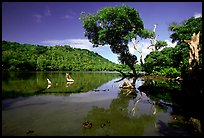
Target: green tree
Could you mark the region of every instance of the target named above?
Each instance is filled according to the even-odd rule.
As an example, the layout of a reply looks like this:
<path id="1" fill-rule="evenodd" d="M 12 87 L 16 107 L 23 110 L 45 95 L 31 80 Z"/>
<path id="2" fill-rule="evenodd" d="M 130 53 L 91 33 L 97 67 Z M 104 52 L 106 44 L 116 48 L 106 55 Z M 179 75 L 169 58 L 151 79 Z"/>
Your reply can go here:
<path id="1" fill-rule="evenodd" d="M 201 109 L 196 107 L 200 105 L 203 105 L 204 98 L 203 93 L 203 80 L 202 59 L 202 52 L 203 54 L 202 45 L 202 17 L 198 18 L 193 17 L 181 23 L 173 23 L 169 26 L 169 30 L 173 32 L 170 37 L 171 39 L 172 37 L 172 42 L 177 42 L 176 50 L 177 49 L 178 50 L 177 54 L 182 55 L 180 61 L 178 60 L 182 69 L 183 86 L 186 93 L 185 98 L 183 105 L 187 106 L 188 107 L 186 111 L 191 112 L 191 117 L 198 119 L 200 123 L 199 132 L 201 132 L 201 136 L 203 134 L 204 130 L 203 124 L 204 120 L 203 115 L 204 115 Z M 192 42 L 196 42 L 198 38 L 199 37 L 193 37 L 196 36 L 192 34 L 196 33 L 194 34 L 199 34 L 200 31 L 199 44 L 199 45 L 196 45 L 196 53 L 197 55 L 198 49 L 200 49 L 198 54 L 199 60 L 194 60 L 195 58 L 191 58 L 193 54 L 193 57 L 195 56 L 195 50 L 192 54 L 193 51 L 189 44 L 184 41 L 185 40 L 192 40 Z"/>
<path id="2" fill-rule="evenodd" d="M 85 28 L 85 35 L 93 45 L 93 47 L 98 47 L 99 45 L 103 46 L 106 45 L 110 45 L 112 52 L 118 55 L 118 58 L 121 63 L 124 64 L 128 65 L 131 70 L 132 70 L 134 75 L 136 75 L 136 71 L 134 67 L 137 61 L 137 57 L 136 56 L 131 54 L 129 50 L 128 43 L 132 38 L 136 38 L 138 36 L 142 38 L 147 38 L 154 35 L 154 32 L 150 32 L 149 30 L 144 29 L 143 21 L 142 20 L 139 15 L 138 11 L 126 5 L 122 5 L 121 7 L 117 6 L 112 8 L 113 7 L 107 7 L 100 10 L 95 14 L 89 14 L 81 13 L 81 18 L 83 25 L 84 30 Z"/>
<path id="3" fill-rule="evenodd" d="M 184 22 L 179 23 L 175 23 L 175 22 L 170 24 L 169 29 L 172 33 L 170 36 L 170 37 L 172 40 L 172 42 L 177 42 L 176 49 L 177 63 L 175 64 L 179 65 L 182 71 L 183 75 L 186 75 L 187 71 L 188 73 L 188 68 L 189 64 L 188 63 L 189 55 L 189 51 L 190 49 L 188 44 L 183 41 L 186 40 L 190 40 L 193 34 L 194 33 L 198 34 L 196 33 L 200 32 L 199 48 L 201 49 L 199 53 L 200 58 L 199 63 L 200 61 L 199 68 L 202 68 L 202 31 L 202 17 L 198 18 L 196 18 L 192 17 L 192 18 L 182 21 Z"/>
<path id="4" fill-rule="evenodd" d="M 160 51 L 156 51 L 152 52 L 146 56 L 144 65 L 143 66 L 144 69 L 148 74 L 161 75 L 172 77 L 176 77 L 181 75 L 180 74 L 179 66 L 177 63 L 177 56 L 176 49 L 171 47 L 167 47 Z"/>
<path id="5" fill-rule="evenodd" d="M 162 48 L 163 47 L 167 46 L 167 42 L 159 40 L 158 40 L 155 45 L 155 50 L 158 50 Z"/>
<path id="6" fill-rule="evenodd" d="M 173 32 L 170 36 L 172 40 L 172 42 L 177 42 L 177 44 L 175 48 L 164 48 L 163 50 L 159 51 L 155 51 L 146 56 L 145 61 L 143 67 L 146 72 L 150 74 L 154 74 L 170 76 L 177 76 L 181 74 L 182 72 L 182 77 L 185 76 L 188 71 L 188 67 L 189 51 L 189 45 L 183 41 L 191 39 L 193 33 L 197 33 L 196 34 L 200 31 L 200 43 L 199 47 L 200 47 L 202 52 L 202 49 L 202 18 L 195 18 L 193 17 L 187 20 L 186 20 L 181 23 L 173 23 L 169 26 L 169 30 Z M 202 63 L 202 60 L 200 60 L 199 68 L 203 68 L 201 67 Z M 157 41 L 156 45 L 159 49 L 160 45 L 157 46 L 157 42 L 159 45 L 160 41 Z M 198 56 L 202 57 L 202 53 L 203 52 L 198 53 L 201 54 Z M 162 42 L 161 40 L 161 45 L 163 45 Z"/>

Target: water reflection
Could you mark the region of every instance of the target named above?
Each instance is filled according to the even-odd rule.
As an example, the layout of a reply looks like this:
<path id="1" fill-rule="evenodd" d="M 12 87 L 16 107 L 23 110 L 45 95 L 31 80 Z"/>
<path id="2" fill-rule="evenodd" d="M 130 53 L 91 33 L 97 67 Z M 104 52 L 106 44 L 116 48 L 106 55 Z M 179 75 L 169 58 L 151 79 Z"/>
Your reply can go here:
<path id="1" fill-rule="evenodd" d="M 118 97 L 115 99 L 113 99 L 108 109 L 103 108 L 94 106 L 89 112 L 85 118 L 84 119 L 85 122 L 88 121 L 92 123 L 92 127 L 91 129 L 83 128 L 82 131 L 82 135 L 101 136 L 99 135 L 106 136 L 117 136 L 128 135 L 138 136 L 151 134 L 151 133 L 155 135 L 159 135 L 156 131 L 157 127 L 156 122 L 156 116 L 155 116 L 157 111 L 156 107 L 151 100 L 147 97 L 145 93 L 138 91 L 138 89 L 119 89 Z M 138 79 L 138 81 L 136 81 L 136 88 L 137 88 L 145 82 L 140 80 L 142 79 Z M 146 130 L 146 129 L 151 126 L 151 130 L 155 130 L 154 131 L 150 133 L 150 132 Z M 158 110 L 158 112 L 160 111 L 162 110 Z M 152 126 L 150 125 L 155 124 Z"/>
<path id="2" fill-rule="evenodd" d="M 115 81 L 121 78 L 116 75 L 100 74 L 73 73 L 71 74 L 75 81 L 67 87 L 67 83 L 65 82 L 64 73 L 56 73 L 50 74 L 34 74 L 34 79 L 37 75 L 38 86 L 43 84 L 39 82 L 44 82 L 43 86 L 39 92 L 43 91 L 43 94 L 38 94 L 34 95 L 33 91 L 36 91 L 36 86 L 32 91 L 32 96 L 26 97 L 20 97 L 12 99 L 2 100 L 2 136 L 15 135 L 15 136 L 22 135 L 48 135 L 52 136 L 59 135 L 65 136 L 76 135 L 92 135 L 90 136 L 99 135 L 119 136 L 126 135 L 143 136 L 150 135 L 156 136 L 169 135 L 189 135 L 183 127 L 183 123 L 182 116 L 177 115 L 172 117 L 174 107 L 159 103 L 158 97 L 154 98 L 154 94 L 152 94 L 139 89 L 147 82 L 144 78 L 138 78 L 135 84 L 135 89 L 127 90 L 129 89 L 120 89 L 119 87 L 124 81 L 118 82 Z M 48 89 L 46 79 L 49 77 L 52 82 L 52 86 Z M 159 99 L 164 101 L 162 102 L 167 102 L 166 99 L 172 99 L 164 96 Z M 84 127 L 83 125 L 88 122 L 91 123 L 91 127 Z M 68 92 L 70 96 L 63 96 L 61 92 Z M 5 86 L 10 86 L 5 83 L 4 85 L 4 90 L 9 90 Z M 161 86 L 159 82 L 153 83 Z M 77 91 L 77 93 L 70 93 L 72 91 Z M 81 91 L 79 90 L 88 91 L 79 93 Z M 10 84 L 15 82 L 8 81 Z M 33 80 L 27 79 L 29 81 L 33 82 Z M 87 80 L 88 77 L 91 80 Z"/>
<path id="3" fill-rule="evenodd" d="M 150 104 L 146 102 L 141 103 L 137 109 L 136 109 L 136 105 L 142 100 L 146 100 L 147 98 L 148 97 L 142 96 L 142 93 L 138 92 L 133 94 L 127 95 L 123 94 L 123 92 L 120 92 L 117 98 L 112 100 L 112 101 L 108 109 L 103 108 L 94 106 L 88 113 L 86 117 L 85 116 L 84 121 L 90 121 L 93 125 L 91 129 L 83 128 L 82 131 L 82 135 L 101 136 L 99 135 L 112 136 L 133 135 L 135 136 L 140 135 L 138 136 L 144 135 L 144 129 L 155 122 L 155 116 L 153 116 L 150 112 L 149 113 L 147 107 L 151 105 Z M 130 106 L 130 101 L 134 102 L 133 106 Z M 136 110 L 140 114 L 135 114 Z M 141 106 L 146 106 L 145 108 L 143 107 L 141 108 Z M 144 108 L 143 110 L 140 109 Z M 149 105 L 144 105 L 147 104 Z"/>
<path id="4" fill-rule="evenodd" d="M 75 93 L 86 92 L 96 88 L 115 77 L 118 77 L 118 74 L 108 73 L 84 73 L 80 72 L 76 73 L 75 72 L 71 73 L 72 77 L 76 80 L 74 82 L 72 81 L 67 82 L 65 75 L 66 75 L 66 72 L 42 72 L 22 73 L 11 72 L 9 73 L 2 73 L 2 95 L 3 99 L 10 98 L 14 98 L 20 96 L 28 96 L 51 93 L 59 95 L 60 93 L 63 94 Z M 23 76 L 27 76 L 28 77 L 23 77 Z"/>
<path id="5" fill-rule="evenodd" d="M 75 82 L 67 82 L 66 85 L 67 88 Z"/>
<path id="6" fill-rule="evenodd" d="M 160 97 L 160 99 L 164 103 L 159 103 L 154 97 L 153 100 L 149 97 L 143 92 L 138 90 L 139 87 L 145 84 L 145 80 L 143 78 L 139 78 L 136 82 L 136 89 L 119 89 L 118 97 L 115 99 L 113 99 L 108 109 L 100 107 L 95 106 L 89 111 L 87 115 L 84 119 L 84 122 L 90 122 L 93 126 L 90 128 L 82 128 L 82 132 L 81 135 L 90 136 L 124 136 L 122 135 L 129 136 L 136 136 L 153 135 L 158 136 L 156 135 L 163 136 L 163 135 L 170 136 L 183 136 L 191 134 L 187 132 L 187 127 L 183 127 L 185 124 L 183 120 L 178 120 L 179 116 L 173 118 L 171 115 L 173 111 L 171 106 L 162 100 L 170 99 L 172 98 L 164 98 Z M 150 93 L 147 94 L 151 95 Z"/>

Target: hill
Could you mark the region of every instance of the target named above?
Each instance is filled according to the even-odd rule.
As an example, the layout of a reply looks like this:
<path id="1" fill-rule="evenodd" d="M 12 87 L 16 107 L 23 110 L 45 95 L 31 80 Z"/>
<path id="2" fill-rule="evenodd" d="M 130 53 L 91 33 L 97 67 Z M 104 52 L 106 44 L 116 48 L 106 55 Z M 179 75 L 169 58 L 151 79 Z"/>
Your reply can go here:
<path id="1" fill-rule="evenodd" d="M 104 71 L 125 70 L 123 69 L 127 67 L 112 62 L 98 54 L 91 51 L 85 49 L 73 48 L 67 45 L 61 46 L 45 46 L 26 44 L 22 44 L 14 42 L 2 41 L 2 69 L 5 70 L 10 70 L 33 71 Z"/>

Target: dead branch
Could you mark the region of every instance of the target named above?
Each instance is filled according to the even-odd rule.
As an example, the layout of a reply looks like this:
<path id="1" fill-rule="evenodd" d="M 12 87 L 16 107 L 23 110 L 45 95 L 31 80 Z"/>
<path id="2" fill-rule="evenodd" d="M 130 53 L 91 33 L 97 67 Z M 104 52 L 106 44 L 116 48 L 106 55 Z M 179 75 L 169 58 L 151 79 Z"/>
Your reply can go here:
<path id="1" fill-rule="evenodd" d="M 189 54 L 189 61 L 190 69 L 191 71 L 194 67 L 195 68 L 196 65 L 199 65 L 199 52 L 201 49 L 199 48 L 199 44 L 200 30 L 197 35 L 194 33 L 193 32 L 193 37 L 192 35 L 191 40 L 184 40 L 184 42 L 188 43 L 190 47 Z"/>
<path id="2" fill-rule="evenodd" d="M 114 82 L 115 83 L 119 82 L 125 79 L 125 77 L 122 77 L 122 78 Z"/>
<path id="3" fill-rule="evenodd" d="M 132 41 L 134 49 L 139 52 L 140 56 L 140 60 L 141 66 L 143 64 L 142 53 L 142 51 L 137 47 L 135 42 L 135 38 L 133 38 Z M 138 42 L 139 42 L 139 41 L 138 40 Z"/>
<path id="4" fill-rule="evenodd" d="M 158 50 L 156 48 L 157 36 L 158 36 L 160 35 L 156 35 L 150 39 L 150 41 L 151 45 L 146 48 L 149 49 L 150 47 L 154 47 L 152 49 L 153 51 Z M 154 24 L 154 28 L 153 31 L 155 34 L 156 28 L 158 24 Z"/>

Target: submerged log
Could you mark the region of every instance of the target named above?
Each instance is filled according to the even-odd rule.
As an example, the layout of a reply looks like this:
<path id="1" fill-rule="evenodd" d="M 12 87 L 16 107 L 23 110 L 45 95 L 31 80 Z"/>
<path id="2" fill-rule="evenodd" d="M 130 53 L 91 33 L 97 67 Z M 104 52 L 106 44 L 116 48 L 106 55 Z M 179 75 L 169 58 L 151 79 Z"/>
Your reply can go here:
<path id="1" fill-rule="evenodd" d="M 134 89 L 135 87 L 136 86 L 131 83 L 126 79 L 125 80 L 121 86 L 120 87 L 120 88 L 127 89 Z"/>
<path id="2" fill-rule="evenodd" d="M 201 134 L 202 134 L 201 121 L 198 119 L 192 117 L 189 119 L 189 123 L 193 125 L 196 130 L 197 131 Z"/>

